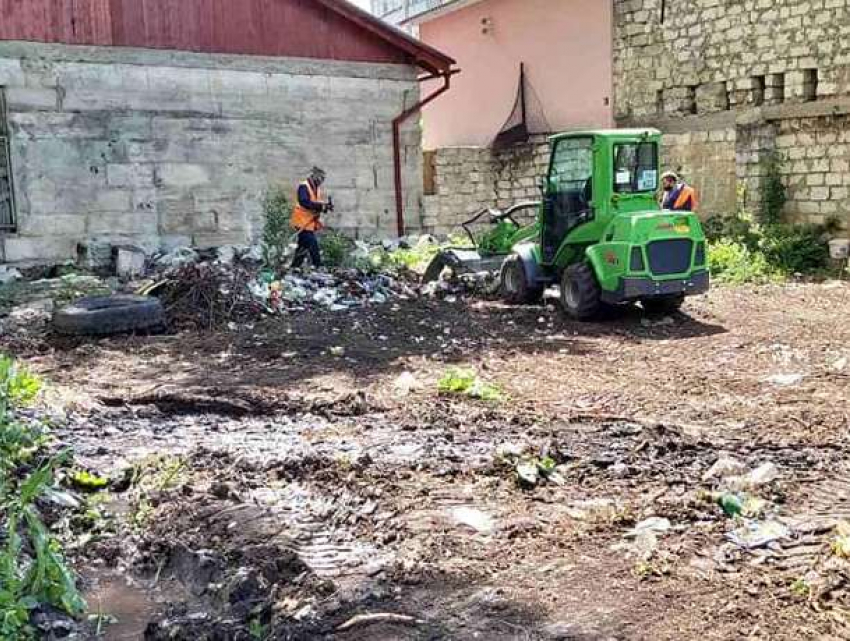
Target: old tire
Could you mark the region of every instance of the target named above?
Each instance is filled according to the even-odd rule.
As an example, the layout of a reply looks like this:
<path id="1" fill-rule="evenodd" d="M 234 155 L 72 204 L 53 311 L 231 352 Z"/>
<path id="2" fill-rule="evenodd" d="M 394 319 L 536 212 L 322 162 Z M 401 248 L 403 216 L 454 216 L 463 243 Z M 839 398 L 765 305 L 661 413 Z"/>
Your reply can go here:
<path id="1" fill-rule="evenodd" d="M 683 304 L 685 299 L 684 295 L 675 295 L 657 298 L 645 299 L 641 301 L 642 306 L 647 314 L 654 315 L 672 314 L 678 311 Z"/>
<path id="2" fill-rule="evenodd" d="M 449 266 L 442 254 L 437 254 L 431 261 L 426 269 L 422 279 L 423 284 L 439 280 L 440 277 L 444 269 Z"/>
<path id="3" fill-rule="evenodd" d="M 591 266 L 585 262 L 568 267 L 563 274 L 561 284 L 561 302 L 564 312 L 572 318 L 582 321 L 590 320 L 598 316 L 604 308 L 601 298 L 601 290 Z"/>
<path id="4" fill-rule="evenodd" d="M 53 326 L 58 333 L 69 335 L 106 335 L 139 331 L 155 331 L 165 327 L 165 313 L 161 302 L 156 298 L 132 295 L 116 295 L 112 296 L 83 298 L 54 313 Z"/>
<path id="5" fill-rule="evenodd" d="M 536 284 L 529 283 L 525 269 L 519 256 L 511 255 L 506 258 L 502 265 L 500 273 L 500 289 L 502 297 L 507 303 L 517 305 L 538 303 L 542 297 L 544 288 Z"/>

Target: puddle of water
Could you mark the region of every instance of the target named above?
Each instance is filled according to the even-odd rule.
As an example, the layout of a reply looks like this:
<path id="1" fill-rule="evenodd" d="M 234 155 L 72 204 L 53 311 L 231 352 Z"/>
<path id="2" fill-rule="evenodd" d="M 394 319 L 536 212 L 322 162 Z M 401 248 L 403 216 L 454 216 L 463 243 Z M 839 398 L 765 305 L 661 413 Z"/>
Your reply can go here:
<path id="1" fill-rule="evenodd" d="M 93 586 L 85 595 L 89 608 L 89 613 L 93 615 L 101 614 L 112 616 L 117 622 L 103 625 L 98 639 L 105 641 L 137 641 L 142 638 L 147 625 L 160 606 L 152 592 L 139 585 L 135 584 L 125 576 L 107 573 L 95 573 L 91 578 Z"/>

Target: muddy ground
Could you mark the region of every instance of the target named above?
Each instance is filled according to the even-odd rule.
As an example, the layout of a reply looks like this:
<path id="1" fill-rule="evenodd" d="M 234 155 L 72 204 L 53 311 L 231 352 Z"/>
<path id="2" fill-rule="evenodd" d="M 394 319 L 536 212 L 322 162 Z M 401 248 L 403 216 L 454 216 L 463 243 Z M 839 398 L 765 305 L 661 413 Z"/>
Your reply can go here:
<path id="1" fill-rule="evenodd" d="M 636 308 L 597 325 L 566 321 L 552 305 L 517 309 L 473 298 L 449 302 L 424 299 L 343 312 L 308 312 L 223 333 L 113 338 L 99 341 L 17 340 L 5 344 L 48 381 L 58 439 L 73 447 L 82 466 L 131 480 L 115 483 L 103 511 L 106 517 L 78 548 L 77 561 L 92 609 L 118 618 L 84 634 L 104 639 L 806 639 L 849 638 L 847 568 L 831 549 L 836 522 L 850 515 L 850 321 L 850 284 L 836 283 L 719 289 L 688 302 L 682 315 L 648 319 Z M 724 536 L 740 526 L 706 496 L 719 483 L 705 474 L 724 455 L 735 455 L 748 469 L 773 462 L 780 476 L 752 491 L 767 502 L 758 523 L 777 521 L 788 528 L 787 537 L 748 551 Z M 438 394 L 437 382 L 449 366 L 475 367 L 482 379 L 503 387 L 505 398 L 490 402 Z M 515 457 L 552 458 L 559 474 L 529 487 L 517 481 Z M 653 535 L 628 538 L 629 529 L 655 515 L 670 522 Z"/>

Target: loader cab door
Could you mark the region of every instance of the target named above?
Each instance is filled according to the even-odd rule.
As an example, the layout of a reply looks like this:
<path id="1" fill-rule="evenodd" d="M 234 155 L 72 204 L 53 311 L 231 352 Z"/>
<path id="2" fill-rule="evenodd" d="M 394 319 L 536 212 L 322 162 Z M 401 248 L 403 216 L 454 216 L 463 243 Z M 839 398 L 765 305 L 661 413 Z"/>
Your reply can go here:
<path id="1" fill-rule="evenodd" d="M 583 138 L 568 138 L 557 141 L 552 156 L 548 178 L 546 182 L 543 206 L 541 248 L 543 263 L 551 263 L 568 234 L 579 225 L 593 219 L 593 137 Z"/>

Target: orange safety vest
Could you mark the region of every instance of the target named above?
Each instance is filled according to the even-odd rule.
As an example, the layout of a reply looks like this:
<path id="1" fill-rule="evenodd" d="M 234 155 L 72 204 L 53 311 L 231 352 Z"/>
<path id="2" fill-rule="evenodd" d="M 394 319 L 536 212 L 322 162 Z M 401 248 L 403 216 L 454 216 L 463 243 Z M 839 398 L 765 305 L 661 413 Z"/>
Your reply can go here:
<path id="1" fill-rule="evenodd" d="M 296 191 L 295 204 L 291 217 L 290 222 L 291 227 L 299 231 L 320 231 L 324 226 L 321 222 L 317 213 L 309 210 L 301 206 Z M 306 186 L 312 202 L 323 202 L 322 198 L 322 194 L 318 186 L 315 190 L 310 180 L 300 183 Z"/>
<path id="2" fill-rule="evenodd" d="M 698 200 L 696 192 L 693 188 L 687 185 L 683 185 L 678 196 L 673 204 L 672 209 L 674 211 L 696 211 L 698 204 Z"/>

